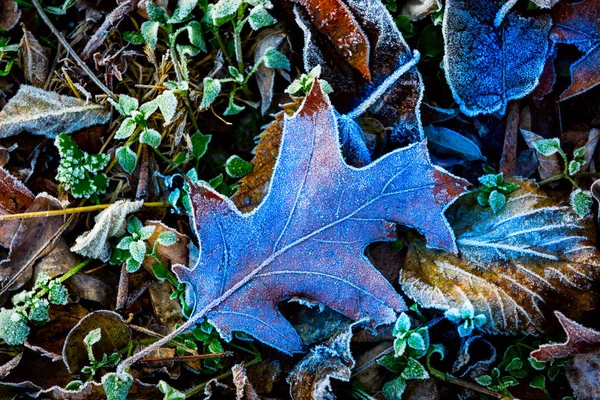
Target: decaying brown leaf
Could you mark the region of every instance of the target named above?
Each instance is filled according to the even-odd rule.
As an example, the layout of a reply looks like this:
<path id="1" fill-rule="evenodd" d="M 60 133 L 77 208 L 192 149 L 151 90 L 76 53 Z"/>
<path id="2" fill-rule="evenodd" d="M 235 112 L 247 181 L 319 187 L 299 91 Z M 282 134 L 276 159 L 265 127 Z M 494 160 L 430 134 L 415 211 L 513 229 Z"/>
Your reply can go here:
<path id="1" fill-rule="evenodd" d="M 52 138 L 63 132 L 70 133 L 89 126 L 106 123 L 110 117 L 110 110 L 102 106 L 91 103 L 72 97 L 40 89 L 33 86 L 21 85 L 16 95 L 11 98 L 6 106 L 0 112 L 0 138 L 10 137 L 24 131 Z"/>
<path id="2" fill-rule="evenodd" d="M 293 400 L 334 399 L 335 397 L 331 392 L 331 378 L 346 381 L 350 379 L 351 371 L 355 363 L 350 351 L 350 341 L 352 337 L 352 327 L 349 326 L 335 335 L 322 344 L 314 347 L 296 366 L 289 376 L 287 381 L 290 385 L 290 395 Z"/>
<path id="3" fill-rule="evenodd" d="M 303 98 L 295 98 L 293 102 L 281 106 L 282 110 L 274 116 L 275 120 L 267 126 L 267 128 L 258 137 L 259 142 L 253 151 L 254 157 L 251 162 L 253 166 L 251 173 L 242 178 L 236 192 L 231 199 L 241 212 L 248 212 L 259 205 L 268 192 L 269 184 L 279 149 L 283 132 L 283 125 L 284 117 L 293 115 L 297 110 L 302 102 Z"/>
<path id="4" fill-rule="evenodd" d="M 578 315 L 581 311 L 592 309 L 597 294 L 590 292 L 592 283 L 600 274 L 599 253 L 594 244 L 595 233 L 591 219 L 579 219 L 568 206 L 560 206 L 529 181 L 514 181 L 521 187 L 509 197 L 505 205 L 497 214 L 477 204 L 476 195 L 466 195 L 455 204 L 448 213 L 449 220 L 454 229 L 459 256 L 426 248 L 417 242 L 411 244 L 401 274 L 400 282 L 405 293 L 423 306 L 446 310 L 453 307 L 460 308 L 466 303 L 472 303 L 476 314 L 484 314 L 487 319 L 484 329 L 491 332 L 522 332 L 535 333 L 546 329 L 545 313 L 554 309 L 563 310 L 570 315 Z"/>
<path id="5" fill-rule="evenodd" d="M 111 354 L 124 348 L 129 342 L 131 338 L 131 330 L 124 322 L 120 315 L 114 312 L 105 310 L 99 310 L 93 312 L 82 318 L 79 322 L 68 334 L 63 347 L 63 361 L 70 373 L 79 373 L 84 366 L 89 364 L 89 358 L 83 340 L 92 330 L 100 328 L 102 337 L 98 343 L 94 344 L 93 350 L 97 360 L 102 359 L 102 354 Z"/>
<path id="6" fill-rule="evenodd" d="M 143 206 L 143 201 L 128 201 L 122 200 L 116 202 L 95 217 L 95 224 L 91 231 L 85 232 L 76 239 L 76 244 L 71 247 L 71 251 L 90 258 L 99 259 L 106 262 L 109 258 L 111 253 L 111 245 L 107 242 L 110 237 L 121 236 L 125 233 L 126 225 L 126 221 L 128 214 L 138 211 Z"/>
<path id="7" fill-rule="evenodd" d="M 256 392 L 252 384 L 249 380 L 247 376 L 246 371 L 244 364 L 236 364 L 231 369 L 233 378 L 233 382 L 236 388 L 236 400 L 260 400 L 259 396 Z"/>
<path id="8" fill-rule="evenodd" d="M 0 215 L 14 214 L 24 212 L 29 207 L 35 198 L 34 194 L 15 177 L 9 173 L 6 169 L 0 167 L 0 193 L 3 193 L 0 197 Z M 20 220 L 5 220 L 0 225 L 0 244 L 6 248 L 9 248 L 15 234 L 20 224 Z"/>
<path id="9" fill-rule="evenodd" d="M 273 95 L 273 87 L 275 76 L 275 69 L 266 67 L 263 63 L 261 63 L 255 74 L 257 83 L 261 97 L 261 112 L 264 116 L 270 107 Z M 283 44 L 287 34 L 281 29 L 273 28 L 275 29 L 267 29 L 260 32 L 256 39 L 257 42 L 254 53 L 255 64 L 260 61 L 266 51 L 272 48 L 278 49 Z"/>
<path id="10" fill-rule="evenodd" d="M 0 0 L 0 10 L 2 11 L 0 14 L 0 28 L 6 31 L 11 30 L 18 22 L 21 16 L 21 12 L 18 7 L 18 4 L 12 0 Z"/>
<path id="11" fill-rule="evenodd" d="M 537 151 L 535 147 L 535 142 L 545 139 L 543 137 L 527 130 L 521 129 L 521 133 L 528 147 L 535 151 L 538 161 L 538 170 L 541 180 L 543 180 L 559 174 L 562 172 L 558 154 L 553 154 L 549 156 L 544 155 Z"/>
<path id="12" fill-rule="evenodd" d="M 20 66 L 24 74 L 26 80 L 36 87 L 43 88 L 50 73 L 50 67 L 51 63 L 50 56 L 51 53 L 49 49 L 41 45 L 32 33 L 26 29 L 23 24 L 23 36 L 20 43 Z"/>

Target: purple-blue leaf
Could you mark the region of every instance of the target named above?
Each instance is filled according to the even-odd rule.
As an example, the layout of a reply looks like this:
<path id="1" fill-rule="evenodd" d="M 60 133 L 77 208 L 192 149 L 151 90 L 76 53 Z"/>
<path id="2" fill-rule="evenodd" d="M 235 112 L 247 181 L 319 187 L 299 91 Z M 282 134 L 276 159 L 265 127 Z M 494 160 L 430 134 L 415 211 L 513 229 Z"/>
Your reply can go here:
<path id="1" fill-rule="evenodd" d="M 250 213 L 242 214 L 230 200 L 204 185 L 192 185 L 191 196 L 194 223 L 201 247 L 199 263 L 191 270 L 180 266 L 174 269 L 180 280 L 187 283 L 188 300 L 195 306 L 191 319 L 197 320 L 205 315 L 227 340 L 233 331 L 242 331 L 288 354 L 303 351 L 303 344 L 298 334 L 277 309 L 278 303 L 291 297 L 299 297 L 322 303 L 355 320 L 368 320 L 371 326 L 395 322 L 396 311 L 406 310 L 404 302 L 391 285 L 370 263 L 364 254 L 365 247 L 374 241 L 394 241 L 396 222 L 416 229 L 424 234 L 430 246 L 451 251 L 456 251 L 453 234 L 443 214 L 448 205 L 463 192 L 467 182 L 448 173 L 430 163 L 425 141 L 392 152 L 363 168 L 347 166 L 341 154 L 335 113 L 316 79 L 312 90 L 294 117 L 286 119 L 280 150 L 268 193 L 261 204 Z"/>
<path id="2" fill-rule="evenodd" d="M 524 17 L 513 11 L 508 12 L 504 17 L 496 19 L 505 2 L 501 0 L 447 0 L 443 28 L 445 47 L 444 65 L 447 80 L 455 100 L 466 115 L 490 114 L 499 111 L 503 114 L 507 104 L 510 100 L 522 98 L 531 92 L 537 85 L 543 70 L 548 46 L 548 37 L 551 26 L 550 15 L 541 15 L 533 17 Z M 495 27 L 495 19 L 500 25 Z"/>

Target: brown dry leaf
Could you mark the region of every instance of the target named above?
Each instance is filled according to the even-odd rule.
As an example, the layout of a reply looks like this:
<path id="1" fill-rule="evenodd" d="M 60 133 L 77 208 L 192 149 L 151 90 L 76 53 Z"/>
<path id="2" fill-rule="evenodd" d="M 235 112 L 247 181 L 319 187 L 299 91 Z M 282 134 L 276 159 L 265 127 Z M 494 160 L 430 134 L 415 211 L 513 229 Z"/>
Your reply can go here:
<path id="1" fill-rule="evenodd" d="M 50 68 L 51 62 L 50 57 L 51 53 L 50 49 L 42 46 L 32 33 L 27 30 L 23 24 L 23 36 L 21 40 L 19 52 L 20 56 L 20 66 L 26 80 L 36 87 L 43 88 L 50 73 Z"/>
<path id="2" fill-rule="evenodd" d="M 65 216 L 54 216 L 52 217 L 23 219 L 20 224 L 11 242 L 9 259 L 0 262 L 0 280 L 3 285 L 3 290 L 10 288 L 11 290 L 18 289 L 32 277 L 34 262 L 49 253 L 58 239 L 57 235 L 65 222 Z M 32 212 L 63 209 L 63 205 L 60 201 L 42 192 L 33 201 L 27 212 Z"/>
<path id="3" fill-rule="evenodd" d="M 255 75 L 261 98 L 261 111 L 262 115 L 265 115 L 271 105 L 273 94 L 273 87 L 276 69 L 266 67 L 262 62 L 255 74 Z M 277 49 L 283 44 L 287 34 L 280 28 L 262 30 L 257 36 L 256 41 L 257 42 L 254 53 L 255 64 L 260 61 L 266 51 L 272 48 Z"/>
<path id="4" fill-rule="evenodd" d="M 10 373 L 19 363 L 23 357 L 23 353 L 20 353 L 16 356 L 12 357 L 5 354 L 1 354 L 2 362 L 0 366 L 0 379 L 6 378 Z M 4 360 L 9 359 L 6 361 Z"/>
<path id="5" fill-rule="evenodd" d="M 455 233 L 459 256 L 427 248 L 417 240 L 411 243 L 401 275 L 400 282 L 405 293 L 424 307 L 441 309 L 460 308 L 471 302 L 477 314 L 484 314 L 487 319 L 483 329 L 490 332 L 517 332 L 538 333 L 546 328 L 545 313 L 550 310 L 561 309 L 573 316 L 592 308 L 597 295 L 590 291 L 593 282 L 600 274 L 599 252 L 595 245 L 595 232 L 591 218 L 579 219 L 568 206 L 561 206 L 551 199 L 532 182 L 514 180 L 521 187 L 509 197 L 504 207 L 497 214 L 478 205 L 475 194 L 463 196 L 447 214 Z"/>
<path id="6" fill-rule="evenodd" d="M 259 142 L 253 151 L 254 157 L 251 162 L 253 166 L 252 172 L 241 179 L 237 191 L 231 199 L 241 212 L 247 213 L 259 205 L 268 192 L 269 184 L 279 149 L 283 130 L 283 122 L 286 115 L 291 116 L 296 112 L 304 98 L 295 98 L 293 102 L 282 105 L 282 110 L 274 116 L 275 119 L 258 137 Z"/>
<path id="7" fill-rule="evenodd" d="M 154 226 L 155 228 L 153 233 L 147 240 L 148 246 L 152 249 L 159 235 L 165 232 L 173 233 L 178 239 L 172 246 L 165 246 L 159 243 L 156 247 L 157 253 L 161 259 L 169 261 L 172 265 L 178 264 L 187 265 L 189 264 L 189 249 L 190 239 L 189 237 L 162 223 L 161 221 L 150 220 L 145 222 L 145 226 Z M 150 267 L 149 271 L 151 271 L 152 260 L 146 259 L 144 265 L 146 267 Z"/>
<path id="8" fill-rule="evenodd" d="M 358 70 L 366 81 L 371 81 L 371 73 L 369 68 L 370 52 L 370 45 L 368 39 L 349 8 L 340 0 L 293 0 L 305 7 L 313 25 L 333 43 L 338 54 L 351 66 Z"/>
<path id="9" fill-rule="evenodd" d="M 110 258 L 111 251 L 111 247 L 107 240 L 113 237 L 121 236 L 125 233 L 126 227 L 126 221 L 128 214 L 138 211 L 143 206 L 143 200 L 134 201 L 122 200 L 116 202 L 97 215 L 94 220 L 95 224 L 92 230 L 86 232 L 76 238 L 76 244 L 71 247 L 71 251 L 90 258 L 100 259 L 105 262 Z"/>
<path id="10" fill-rule="evenodd" d="M 244 364 L 237 364 L 232 367 L 231 371 L 232 371 L 233 382 L 236 388 L 236 400 L 260 400 L 259 396 L 250 382 L 247 376 L 246 371 Z"/>
<path id="11" fill-rule="evenodd" d="M 0 9 L 3 13 L 0 13 L 0 29 L 7 31 L 12 29 L 16 25 L 19 20 L 21 16 L 21 12 L 18 7 L 18 4 L 12 0 L 0 0 Z"/>
<path id="12" fill-rule="evenodd" d="M 63 356 L 63 361 L 70 373 L 79 373 L 84 366 L 89 364 L 89 358 L 83 340 L 93 329 L 100 328 L 102 337 L 98 343 L 94 344 L 93 349 L 96 359 L 100 360 L 105 352 L 108 355 L 123 349 L 128 344 L 131 339 L 131 330 L 124 322 L 120 315 L 114 312 L 105 310 L 99 310 L 93 312 L 82 318 L 79 322 L 68 334 L 64 344 L 62 352 Z"/>
<path id="13" fill-rule="evenodd" d="M 0 167 L 0 201 L 0 215 L 5 215 L 9 214 L 22 213 L 30 207 L 35 197 L 31 191 L 5 169 Z M 6 248 L 9 248 L 11 242 L 20 224 L 20 220 L 4 220 L 0 225 L 0 244 Z"/>
<path id="14" fill-rule="evenodd" d="M 330 379 L 332 378 L 344 381 L 349 381 L 351 375 L 351 371 L 355 364 L 350 351 L 350 342 L 352 335 L 352 327 L 349 326 L 320 345 L 315 346 L 295 367 L 288 377 L 288 382 L 290 385 L 290 396 L 294 400 L 331 399 L 335 398 L 331 392 L 331 384 Z"/>
<path id="15" fill-rule="evenodd" d="M 86 127 L 106 123 L 110 117 L 110 109 L 77 98 L 43 90 L 30 85 L 21 85 L 17 93 L 10 99 L 8 103 L 0 112 L 0 138 L 10 137 L 24 131 L 52 138 L 63 132 L 71 133 Z"/>
<path id="16" fill-rule="evenodd" d="M 594 353 L 600 351 L 600 332 L 594 330 L 586 327 L 568 318 L 561 312 L 555 311 L 556 317 L 563 328 L 567 336 L 567 340 L 563 343 L 553 343 L 541 345 L 539 349 L 532 351 L 530 355 L 539 361 L 549 361 L 556 358 L 568 357 L 577 355 Z"/>
<path id="17" fill-rule="evenodd" d="M 155 315 L 164 326 L 168 328 L 169 332 L 175 330 L 177 325 L 183 324 L 182 311 L 180 303 L 176 300 L 170 298 L 172 291 L 171 285 L 166 282 L 152 282 L 148 287 L 150 297 Z"/>
<path id="18" fill-rule="evenodd" d="M 535 151 L 538 161 L 538 170 L 541 180 L 543 180 L 562 173 L 561 167 L 558 154 L 554 154 L 549 156 L 546 156 L 537 151 L 535 147 L 535 142 L 545 139 L 543 137 L 527 130 L 521 129 L 521 133 L 528 147 Z"/>

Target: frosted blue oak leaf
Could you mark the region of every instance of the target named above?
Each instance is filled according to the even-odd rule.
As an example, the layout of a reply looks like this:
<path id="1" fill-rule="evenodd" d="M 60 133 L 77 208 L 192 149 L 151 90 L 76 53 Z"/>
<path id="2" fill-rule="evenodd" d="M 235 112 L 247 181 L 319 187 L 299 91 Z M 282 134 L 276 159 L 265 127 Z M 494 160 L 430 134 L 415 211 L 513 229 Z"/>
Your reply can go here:
<path id="1" fill-rule="evenodd" d="M 194 306 L 192 317 L 197 320 L 205 316 L 227 340 L 233 331 L 243 331 L 287 354 L 304 350 L 301 338 L 276 308 L 278 303 L 294 295 L 324 304 L 355 320 L 368 320 L 371 327 L 396 321 L 396 312 L 406 309 L 404 302 L 391 285 L 370 263 L 364 254 L 364 248 L 372 242 L 394 240 L 396 223 L 416 228 L 425 236 L 430 246 L 450 251 L 456 250 L 453 234 L 443 214 L 448 205 L 461 194 L 468 183 L 431 164 L 424 142 L 394 151 L 363 168 L 347 166 L 341 154 L 334 110 L 316 80 L 312 89 L 295 115 L 285 121 L 281 146 L 268 193 L 261 204 L 250 213 L 241 214 L 230 200 L 204 185 L 192 185 L 190 196 L 193 207 L 193 220 L 201 248 L 199 263 L 191 269 L 180 266 L 173 267 L 179 279 L 187 284 L 188 301 Z"/>

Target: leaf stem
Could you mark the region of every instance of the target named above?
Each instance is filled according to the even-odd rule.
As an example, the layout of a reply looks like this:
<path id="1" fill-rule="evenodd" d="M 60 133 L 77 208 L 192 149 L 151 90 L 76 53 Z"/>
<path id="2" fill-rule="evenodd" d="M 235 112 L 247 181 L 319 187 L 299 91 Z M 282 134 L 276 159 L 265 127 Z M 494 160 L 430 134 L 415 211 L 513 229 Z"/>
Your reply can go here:
<path id="1" fill-rule="evenodd" d="M 116 101 L 118 100 L 114 93 L 100 81 L 73 49 L 62 35 L 55 27 L 50 20 L 43 9 L 38 0 L 31 0 L 41 18 L 58 40 L 65 48 L 71 56 L 97 86 L 112 99 Z"/>
<path id="2" fill-rule="evenodd" d="M 562 174 L 555 175 L 542 181 L 536 184 L 539 186 L 542 186 L 559 180 L 563 178 L 564 178 L 564 173 L 560 173 Z"/>
<path id="3" fill-rule="evenodd" d="M 44 211 L 36 212 L 32 212 L 17 214 L 13 214 L 0 216 L 0 221 L 11 219 L 21 219 L 28 218 L 45 217 L 61 215 L 66 215 L 80 213 L 89 212 L 106 209 L 113 204 L 101 204 L 99 205 L 88 206 L 80 207 L 70 208 L 59 210 Z M 168 207 L 169 205 L 163 202 L 146 202 L 142 204 L 145 207 Z"/>
<path id="4" fill-rule="evenodd" d="M 61 283 L 65 281 L 76 274 L 82 269 L 91 263 L 92 259 L 88 259 L 78 264 L 61 276 L 60 275 L 59 282 L 62 282 Z"/>

